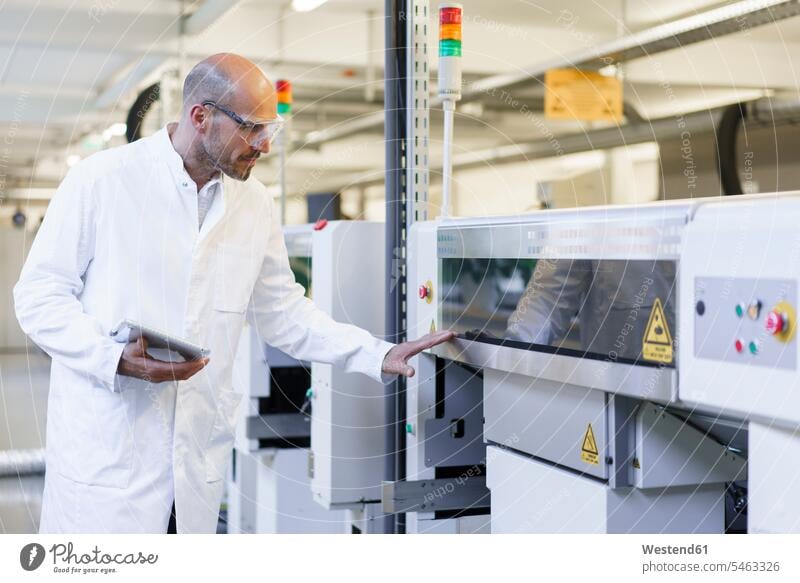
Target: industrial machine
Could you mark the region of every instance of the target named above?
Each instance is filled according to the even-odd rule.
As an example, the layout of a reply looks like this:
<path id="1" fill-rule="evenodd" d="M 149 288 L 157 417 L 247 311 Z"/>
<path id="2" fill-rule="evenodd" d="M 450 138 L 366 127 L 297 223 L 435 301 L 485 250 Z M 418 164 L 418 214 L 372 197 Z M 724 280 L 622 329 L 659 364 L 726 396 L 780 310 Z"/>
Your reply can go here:
<path id="1" fill-rule="evenodd" d="M 374 514 L 364 503 L 379 498 L 380 469 L 384 452 L 382 394 L 382 386 L 361 375 L 346 374 L 329 365 L 303 363 L 264 343 L 252 327 L 246 327 L 237 356 L 233 381 L 246 393 L 247 411 L 238 424 L 233 464 L 230 471 L 228 494 L 229 532 L 320 533 L 369 531 Z M 383 224 L 358 221 L 321 221 L 315 224 L 283 228 L 293 274 L 317 305 L 336 320 L 361 326 L 379 337 L 383 330 Z M 375 277 L 364 276 L 364 264 L 376 269 Z"/>
<path id="2" fill-rule="evenodd" d="M 383 385 L 363 375 L 348 373 L 329 365 L 313 363 L 311 367 L 311 444 L 308 462 L 311 491 L 316 502 L 327 510 L 343 510 L 345 514 L 345 532 L 356 533 L 380 532 L 380 489 L 384 460 L 386 452 L 384 394 Z M 314 232 L 312 242 L 314 302 L 337 321 L 356 325 L 379 337 L 383 336 L 385 317 L 385 229 L 382 223 L 354 221 L 329 223 L 324 229 Z"/>
<path id="3" fill-rule="evenodd" d="M 330 513 L 320 508 L 311 495 L 307 468 L 310 442 L 310 409 L 307 395 L 311 385 L 311 364 L 297 360 L 263 342 L 254 328 L 247 323 L 243 331 L 234 365 L 234 385 L 245 394 L 242 414 L 237 425 L 234 453 L 228 476 L 228 533 L 340 533 L 344 523 L 344 513 Z M 305 288 L 307 297 L 312 297 L 312 237 L 314 225 L 284 227 L 284 236 L 291 267 L 297 282 Z"/>
<path id="4" fill-rule="evenodd" d="M 797 309 L 800 274 L 800 233 L 795 225 L 800 207 L 800 196 L 794 195 L 740 197 L 733 201 L 704 204 L 698 208 L 684 232 L 679 287 L 682 304 L 678 325 L 684 331 L 679 349 L 679 399 L 683 406 L 748 421 L 748 533 L 800 533 L 800 512 L 795 498 L 800 482 L 800 471 L 796 462 L 800 453 L 800 378 L 798 371 Z"/>
<path id="5" fill-rule="evenodd" d="M 397 245 L 406 243 L 404 227 L 415 221 L 408 234 L 406 305 L 396 301 L 394 322 L 407 317 L 407 338 L 419 338 L 431 329 L 455 330 L 458 339 L 422 354 L 413 362 L 417 372 L 396 401 L 405 406 L 406 447 L 396 453 L 406 477 L 383 483 L 383 510 L 406 515 L 395 523 L 410 532 L 688 532 L 800 532 L 800 514 L 790 495 L 800 484 L 800 473 L 792 463 L 800 453 L 796 320 L 799 242 L 794 218 L 800 208 L 800 195 L 791 194 L 543 212 L 527 216 L 461 220 L 448 218 L 452 167 L 453 110 L 462 93 L 460 73 L 462 6 L 446 2 L 439 5 L 439 96 L 443 114 L 441 217 L 436 221 L 424 221 L 428 196 L 428 99 L 416 89 L 427 86 L 427 68 L 416 66 L 427 59 L 427 29 L 408 19 L 408 71 L 414 71 L 412 91 L 399 82 L 387 85 L 387 116 L 394 94 L 408 97 L 401 116 L 387 117 L 387 152 L 407 172 L 387 174 L 388 215 Z"/>
<path id="6" fill-rule="evenodd" d="M 416 297 L 409 298 L 408 338 L 445 328 L 456 331 L 457 340 L 419 355 L 414 363 L 418 373 L 407 383 L 406 480 L 379 485 L 385 451 L 383 389 L 378 383 L 316 363 L 308 369 L 266 349 L 266 358 L 273 368 L 304 368 L 304 382 L 280 381 L 282 407 L 257 398 L 237 449 L 260 456 L 254 470 L 236 456 L 239 479 L 255 473 L 253 504 L 239 502 L 239 520 L 259 514 L 261 492 L 304 491 L 326 518 L 319 523 L 339 532 L 378 532 L 381 513 L 405 513 L 407 532 L 597 532 L 636 533 L 800 532 L 800 516 L 790 496 L 800 480 L 792 461 L 800 450 L 796 328 L 800 238 L 791 222 L 800 209 L 800 195 L 784 194 L 642 205 L 549 211 L 511 218 L 451 219 L 416 223 L 410 231 L 408 266 Z M 332 223 L 318 232 L 305 226 L 305 243 L 288 243 L 296 267 L 301 256 L 313 277 L 315 302 L 335 317 L 381 333 L 383 307 L 370 300 L 383 297 L 382 278 L 363 278 L 360 264 L 382 265 L 382 226 L 365 223 Z M 303 415 L 312 410 L 306 440 L 282 448 L 276 441 L 302 440 L 284 415 Z M 277 467 L 283 453 L 309 452 L 295 469 Z M 270 377 L 294 378 L 301 374 L 277 370 Z M 276 515 L 297 517 L 301 512 L 279 510 Z"/>
<path id="7" fill-rule="evenodd" d="M 518 217 L 424 222 L 411 227 L 408 280 L 419 289 L 409 306 L 409 339 L 435 328 L 455 330 L 458 339 L 421 355 L 407 390 L 407 481 L 384 484 L 383 500 L 386 511 L 407 513 L 407 530 L 415 532 L 497 532 L 647 532 L 800 531 L 800 516 L 789 496 L 800 477 L 790 462 L 800 446 L 795 340 L 799 239 L 791 219 L 800 208 L 800 196 L 778 195 L 713 201 L 549 211 Z"/>

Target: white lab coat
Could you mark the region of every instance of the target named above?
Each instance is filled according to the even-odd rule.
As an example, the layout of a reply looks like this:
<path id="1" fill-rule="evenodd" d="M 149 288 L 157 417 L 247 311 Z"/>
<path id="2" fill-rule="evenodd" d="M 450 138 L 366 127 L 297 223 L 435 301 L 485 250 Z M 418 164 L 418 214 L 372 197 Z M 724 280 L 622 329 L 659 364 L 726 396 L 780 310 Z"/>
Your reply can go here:
<path id="1" fill-rule="evenodd" d="M 232 363 L 246 313 L 265 341 L 301 360 L 329 363 L 379 379 L 388 344 L 351 325 L 336 323 L 309 301 L 291 273 L 275 206 L 263 185 L 251 178 L 244 183 L 225 178 L 199 233 L 197 192 L 164 128 L 149 138 L 93 155 L 72 168 L 54 196 L 13 293 L 21 328 L 52 357 L 47 429 L 47 468 L 40 532 L 165 532 L 174 496 L 180 533 L 214 533 L 241 395 L 232 388 Z M 211 348 L 210 364 L 188 381 L 154 384 L 115 374 L 123 346 L 109 338 L 109 330 L 126 317 Z"/>

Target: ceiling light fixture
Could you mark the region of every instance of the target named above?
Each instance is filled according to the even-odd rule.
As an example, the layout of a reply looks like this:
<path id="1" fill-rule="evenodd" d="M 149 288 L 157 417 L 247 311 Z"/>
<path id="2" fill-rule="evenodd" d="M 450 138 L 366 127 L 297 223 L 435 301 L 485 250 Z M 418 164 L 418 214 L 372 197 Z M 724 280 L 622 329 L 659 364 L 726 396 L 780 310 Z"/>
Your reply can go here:
<path id="1" fill-rule="evenodd" d="M 297 12 L 308 12 L 314 10 L 323 4 L 328 0 L 292 0 L 292 9 Z"/>

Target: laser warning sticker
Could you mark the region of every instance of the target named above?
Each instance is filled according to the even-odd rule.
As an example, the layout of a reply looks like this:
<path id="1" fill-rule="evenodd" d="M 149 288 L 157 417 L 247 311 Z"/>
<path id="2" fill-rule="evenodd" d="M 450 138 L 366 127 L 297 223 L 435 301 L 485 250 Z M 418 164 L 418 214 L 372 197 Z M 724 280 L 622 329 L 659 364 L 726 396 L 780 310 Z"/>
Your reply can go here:
<path id="1" fill-rule="evenodd" d="M 591 424 L 588 424 L 586 432 L 584 436 L 581 451 L 581 459 L 585 462 L 594 465 L 599 465 L 599 453 Z"/>
<path id="2" fill-rule="evenodd" d="M 643 340 L 643 344 L 642 355 L 645 360 L 669 364 L 673 363 L 673 344 L 662 304 L 659 298 L 656 298 L 648 321 Z"/>
<path id="3" fill-rule="evenodd" d="M 430 327 L 429 332 L 432 333 L 436 332 L 436 328 L 435 321 L 432 319 Z"/>

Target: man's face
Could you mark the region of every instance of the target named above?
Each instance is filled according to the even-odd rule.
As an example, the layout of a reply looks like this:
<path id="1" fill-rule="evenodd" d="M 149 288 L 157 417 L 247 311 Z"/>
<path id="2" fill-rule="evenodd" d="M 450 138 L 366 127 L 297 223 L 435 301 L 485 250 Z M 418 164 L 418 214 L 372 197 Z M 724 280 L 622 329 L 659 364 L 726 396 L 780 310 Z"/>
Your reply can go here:
<path id="1" fill-rule="evenodd" d="M 247 180 L 259 157 L 269 152 L 270 144 L 263 131 L 242 127 L 222 111 L 209 107 L 210 121 L 209 130 L 201 137 L 201 146 L 213 166 L 229 177 L 238 180 Z M 248 121 L 262 121 L 277 118 L 277 99 L 273 90 L 265 96 L 246 96 L 238 99 L 234 98 L 222 106 Z"/>

